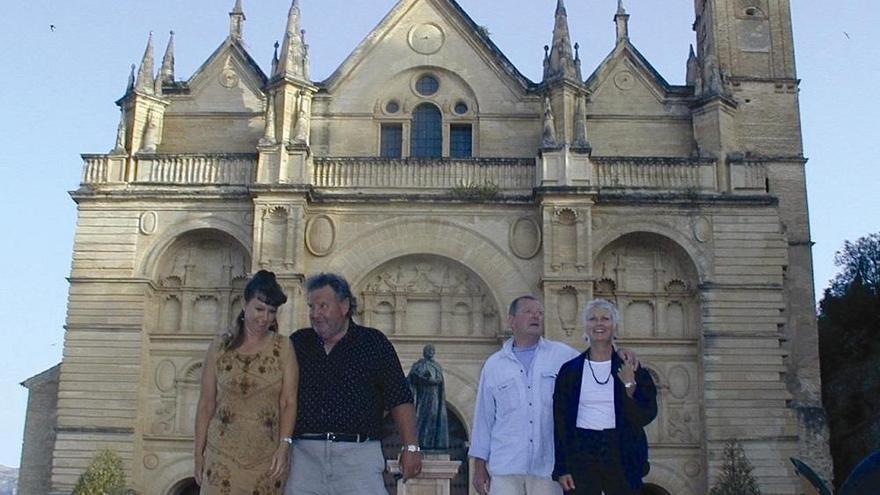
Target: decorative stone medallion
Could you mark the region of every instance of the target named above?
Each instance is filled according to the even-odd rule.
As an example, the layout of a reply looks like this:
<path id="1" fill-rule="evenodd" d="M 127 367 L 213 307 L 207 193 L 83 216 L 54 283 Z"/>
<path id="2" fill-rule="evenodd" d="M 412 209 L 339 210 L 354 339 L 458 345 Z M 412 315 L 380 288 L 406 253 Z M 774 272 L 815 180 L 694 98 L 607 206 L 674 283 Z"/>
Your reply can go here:
<path id="1" fill-rule="evenodd" d="M 153 211 L 147 211 L 140 214 L 138 228 L 139 226 L 139 232 L 144 235 L 150 235 L 156 232 L 158 221 L 157 213 Z"/>
<path id="2" fill-rule="evenodd" d="M 143 459 L 143 463 L 144 467 L 150 470 L 153 470 L 157 468 L 159 464 L 159 459 L 157 455 L 153 454 L 146 454 Z"/>
<path id="3" fill-rule="evenodd" d="M 231 67 L 227 67 L 221 73 L 219 78 L 219 82 L 224 88 L 230 89 L 235 87 L 239 84 L 240 79 L 237 73 Z"/>
<path id="4" fill-rule="evenodd" d="M 435 53 L 440 50 L 445 41 L 445 36 L 441 28 L 435 24 L 431 23 L 425 23 L 416 25 L 410 30 L 408 38 L 408 43 L 413 50 L 421 54 L 427 55 Z"/>
<path id="5" fill-rule="evenodd" d="M 700 216 L 693 221 L 693 234 L 697 241 L 704 243 L 710 239 L 712 234 L 712 228 L 711 224 L 707 218 L 703 216 Z"/>
<path id="6" fill-rule="evenodd" d="M 160 362 L 156 370 L 156 375 L 155 379 L 157 388 L 162 392 L 168 393 L 173 389 L 176 376 L 176 369 L 172 361 L 166 359 Z"/>
<path id="7" fill-rule="evenodd" d="M 335 242 L 336 232 L 336 225 L 329 216 L 321 214 L 310 219 L 306 227 L 305 236 L 305 241 L 308 251 L 312 254 L 319 257 L 325 256 L 331 252 Z"/>
<path id="8" fill-rule="evenodd" d="M 526 217 L 521 217 L 514 221 L 511 226 L 509 232 L 509 245 L 512 253 L 519 258 L 524 259 L 530 259 L 537 255 L 541 248 L 542 240 L 541 230 L 538 224 L 534 219 Z"/>
<path id="9" fill-rule="evenodd" d="M 623 91 L 631 90 L 634 86 L 634 76 L 629 70 L 623 70 L 616 73 L 613 80 L 616 87 Z"/>

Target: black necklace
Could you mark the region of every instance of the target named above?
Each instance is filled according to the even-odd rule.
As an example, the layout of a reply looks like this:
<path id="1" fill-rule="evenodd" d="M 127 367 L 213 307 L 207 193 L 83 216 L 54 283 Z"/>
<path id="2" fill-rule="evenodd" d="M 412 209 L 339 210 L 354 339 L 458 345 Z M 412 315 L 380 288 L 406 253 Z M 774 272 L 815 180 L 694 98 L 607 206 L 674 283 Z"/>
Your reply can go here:
<path id="1" fill-rule="evenodd" d="M 590 355 L 590 350 L 588 347 L 587 352 L 587 361 L 593 378 L 596 383 L 600 385 L 604 385 L 608 383 L 611 377 L 612 373 L 610 370 L 608 377 L 604 381 L 600 381 L 596 376 L 591 364 Z"/>

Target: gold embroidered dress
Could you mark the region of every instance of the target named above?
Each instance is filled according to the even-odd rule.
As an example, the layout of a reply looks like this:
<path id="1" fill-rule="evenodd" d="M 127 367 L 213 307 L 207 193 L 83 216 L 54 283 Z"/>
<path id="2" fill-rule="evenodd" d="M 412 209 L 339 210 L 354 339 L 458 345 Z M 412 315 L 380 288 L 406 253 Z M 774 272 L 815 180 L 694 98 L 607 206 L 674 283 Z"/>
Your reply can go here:
<path id="1" fill-rule="evenodd" d="M 287 473 L 276 480 L 271 480 L 269 471 L 271 460 L 279 441 L 279 400 L 282 386 L 283 363 L 294 359 L 291 347 L 286 338 L 276 333 L 261 350 L 252 354 L 243 354 L 235 350 L 218 352 L 216 360 L 217 393 L 216 408 L 208 426 L 204 480 L 200 491 L 200 495 L 257 495 L 282 494 Z M 215 348 L 220 349 L 222 340 L 215 341 Z"/>

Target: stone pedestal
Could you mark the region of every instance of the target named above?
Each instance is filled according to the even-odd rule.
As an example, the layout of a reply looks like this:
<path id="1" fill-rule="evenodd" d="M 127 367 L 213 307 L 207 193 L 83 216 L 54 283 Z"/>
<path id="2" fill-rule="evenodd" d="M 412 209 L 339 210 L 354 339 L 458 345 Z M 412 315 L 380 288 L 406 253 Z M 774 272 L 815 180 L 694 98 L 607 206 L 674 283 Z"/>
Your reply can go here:
<path id="1" fill-rule="evenodd" d="M 451 461 L 449 454 L 433 454 L 427 453 L 423 458 L 421 474 L 417 478 L 409 480 L 405 483 L 399 479 L 397 483 L 397 495 L 450 495 L 450 482 L 458 472 L 461 461 Z M 399 465 L 397 460 L 387 460 L 387 469 L 392 473 L 399 473 Z"/>

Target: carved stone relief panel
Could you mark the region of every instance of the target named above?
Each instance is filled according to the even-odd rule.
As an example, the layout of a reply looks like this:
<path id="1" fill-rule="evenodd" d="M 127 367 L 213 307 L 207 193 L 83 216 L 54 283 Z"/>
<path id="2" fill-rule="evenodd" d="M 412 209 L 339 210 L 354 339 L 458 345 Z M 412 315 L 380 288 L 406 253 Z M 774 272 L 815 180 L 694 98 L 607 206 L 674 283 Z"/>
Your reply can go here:
<path id="1" fill-rule="evenodd" d="M 619 333 L 620 337 L 694 339 L 698 337 L 699 314 L 697 292 L 698 280 L 695 267 L 684 250 L 672 241 L 659 235 L 647 233 L 636 233 L 626 235 L 608 245 L 597 257 L 593 267 L 596 278 L 594 290 L 596 296 L 617 302 L 621 315 Z"/>
<path id="2" fill-rule="evenodd" d="M 699 403 L 699 390 L 696 358 L 688 362 L 674 361 L 651 363 L 647 366 L 657 386 L 658 394 L 658 414 L 656 420 L 646 429 L 650 442 L 669 444 L 696 445 L 701 442 L 702 418 Z"/>
<path id="3" fill-rule="evenodd" d="M 578 221 L 578 216 L 575 210 L 568 208 L 562 208 L 555 211 L 553 226 L 554 233 L 553 237 L 554 243 L 554 258 L 552 266 L 555 271 L 571 270 L 577 261 L 577 253 L 578 241 L 577 237 Z"/>
<path id="4" fill-rule="evenodd" d="M 389 334 L 469 336 L 494 336 L 499 330 L 499 314 L 491 293 L 482 279 L 466 267 L 453 260 L 433 255 L 413 255 L 392 260 L 375 269 L 359 285 L 361 319 L 366 325 L 375 327 Z"/>
<path id="5" fill-rule="evenodd" d="M 156 333 L 215 333 L 227 329 L 241 305 L 236 299 L 240 295 L 246 280 L 246 274 L 250 266 L 250 260 L 244 248 L 230 236 L 212 229 L 187 233 L 176 240 L 161 257 L 157 270 L 156 289 L 152 304 L 154 318 L 148 319 L 152 327 L 150 331 Z"/>
<path id="6" fill-rule="evenodd" d="M 278 264 L 283 262 L 287 251 L 286 240 L 286 234 L 288 226 L 288 220 L 287 210 L 283 207 L 278 206 L 265 209 L 263 213 L 262 224 L 261 255 L 260 261 L 262 266 L 269 266 Z"/>

